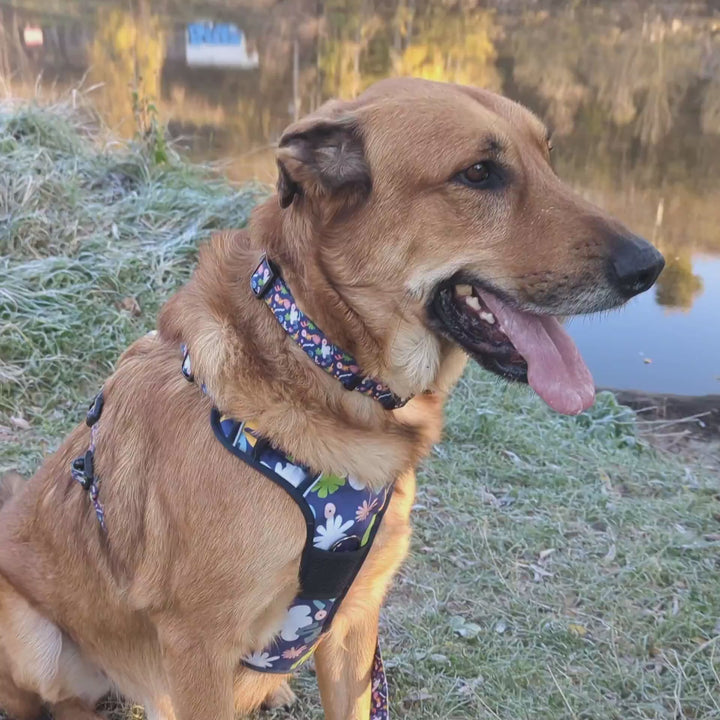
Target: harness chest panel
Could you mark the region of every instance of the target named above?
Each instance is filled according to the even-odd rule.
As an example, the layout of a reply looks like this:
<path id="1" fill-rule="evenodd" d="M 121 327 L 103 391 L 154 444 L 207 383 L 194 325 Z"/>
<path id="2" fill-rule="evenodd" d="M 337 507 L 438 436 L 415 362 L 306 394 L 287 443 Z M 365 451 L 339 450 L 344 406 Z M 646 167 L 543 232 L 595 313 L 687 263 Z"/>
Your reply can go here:
<path id="1" fill-rule="evenodd" d="M 307 536 L 300 567 L 300 592 L 287 611 L 282 628 L 270 645 L 243 658 L 244 664 L 258 671 L 288 674 L 311 656 L 330 624 L 369 551 L 391 497 L 391 487 L 374 491 L 352 478 L 317 472 L 293 460 L 260 436 L 251 424 L 222 416 L 216 408 L 211 414 L 211 424 L 216 436 L 229 451 L 280 486 L 294 499 L 306 521 Z"/>

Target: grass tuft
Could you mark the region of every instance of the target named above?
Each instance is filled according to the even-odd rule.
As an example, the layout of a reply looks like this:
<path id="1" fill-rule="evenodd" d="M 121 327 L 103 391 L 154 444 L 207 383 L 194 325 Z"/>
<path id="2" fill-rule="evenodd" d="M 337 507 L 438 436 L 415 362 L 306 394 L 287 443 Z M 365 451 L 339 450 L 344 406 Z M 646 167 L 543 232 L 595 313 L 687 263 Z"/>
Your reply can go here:
<path id="1" fill-rule="evenodd" d="M 720 599 L 717 591 L 720 542 L 720 490 L 717 477 L 695 465 L 651 449 L 639 435 L 634 414 L 606 392 L 591 411 L 575 419 L 556 416 L 525 388 L 505 386 L 471 367 L 449 405 L 446 436 L 420 474 L 412 553 L 391 593 L 381 624 L 395 717 L 417 720 L 501 719 L 506 720 L 720 720 Z M 197 244 L 214 228 L 243 226 L 259 190 L 238 189 L 172 156 L 162 164 L 141 144 L 107 145 L 92 119 L 62 106 L 51 108 L 0 106 L 0 379 L 0 469 L 18 468 L 28 474 L 82 416 L 89 400 L 125 346 L 152 327 L 158 306 L 191 272 Z M 312 671 L 306 668 L 295 682 L 301 704 L 289 714 L 279 710 L 264 717 L 316 720 L 322 717 Z"/>
<path id="2" fill-rule="evenodd" d="M 119 350 L 153 326 L 157 310 L 169 293 L 188 278 L 191 271 L 198 242 L 219 227 L 242 227 L 261 192 L 258 188 L 235 189 L 208 172 L 172 157 L 157 165 L 143 143 L 103 144 L 101 129 L 84 114 L 62 105 L 51 108 L 0 106 L 0 217 L 0 413 L 29 422 L 33 426 L 51 424 L 47 438 L 62 430 L 64 418 L 89 396 L 100 380 L 111 372 Z M 20 468 L 26 471 L 39 460 L 39 445 L 34 453 L 20 457 Z"/>

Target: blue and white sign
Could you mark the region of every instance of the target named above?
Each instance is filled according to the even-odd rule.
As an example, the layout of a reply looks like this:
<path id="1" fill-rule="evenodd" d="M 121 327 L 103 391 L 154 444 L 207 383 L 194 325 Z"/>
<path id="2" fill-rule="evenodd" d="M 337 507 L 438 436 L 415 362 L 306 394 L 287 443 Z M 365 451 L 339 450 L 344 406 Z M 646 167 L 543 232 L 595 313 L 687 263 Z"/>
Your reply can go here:
<path id="1" fill-rule="evenodd" d="M 246 37 L 242 30 L 232 23 L 216 23 L 209 21 L 198 21 L 188 25 L 186 32 L 186 61 L 189 66 L 222 67 L 231 67 L 245 69 L 257 68 L 259 64 L 259 57 L 257 51 L 248 52 Z"/>

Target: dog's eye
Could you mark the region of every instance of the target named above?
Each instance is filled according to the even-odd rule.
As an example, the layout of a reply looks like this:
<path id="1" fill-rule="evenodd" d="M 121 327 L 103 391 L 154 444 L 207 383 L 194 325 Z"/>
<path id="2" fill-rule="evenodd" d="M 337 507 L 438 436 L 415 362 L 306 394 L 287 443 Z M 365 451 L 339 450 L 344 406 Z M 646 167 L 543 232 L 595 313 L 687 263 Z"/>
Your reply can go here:
<path id="1" fill-rule="evenodd" d="M 467 168 L 456 176 L 462 183 L 473 188 L 484 188 L 489 186 L 493 178 L 493 165 L 489 162 L 478 162 Z"/>
<path id="2" fill-rule="evenodd" d="M 465 179 L 469 184 L 478 185 L 487 182 L 490 176 L 490 167 L 488 163 L 483 162 L 479 162 L 466 169 L 463 173 Z"/>

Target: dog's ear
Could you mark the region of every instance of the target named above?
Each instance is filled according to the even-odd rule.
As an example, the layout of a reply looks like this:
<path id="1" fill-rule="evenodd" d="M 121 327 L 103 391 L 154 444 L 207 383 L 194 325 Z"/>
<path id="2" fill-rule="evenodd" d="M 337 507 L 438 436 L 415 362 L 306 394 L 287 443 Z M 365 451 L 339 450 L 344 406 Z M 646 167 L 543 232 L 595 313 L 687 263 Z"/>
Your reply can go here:
<path id="1" fill-rule="evenodd" d="M 277 163 L 278 167 L 278 173 L 277 190 L 280 206 L 284 209 L 291 205 L 294 198 L 300 191 L 299 185 L 293 181 L 284 164 L 278 159 Z"/>
<path id="2" fill-rule="evenodd" d="M 366 197 L 371 188 L 370 171 L 365 157 L 363 139 L 357 121 L 351 117 L 332 118 L 311 116 L 289 127 L 280 140 L 277 155 L 279 173 L 278 192 L 281 207 L 286 208 L 293 202 L 294 198 L 305 194 L 318 196 L 342 193 L 348 196 Z"/>

